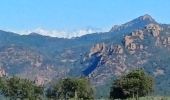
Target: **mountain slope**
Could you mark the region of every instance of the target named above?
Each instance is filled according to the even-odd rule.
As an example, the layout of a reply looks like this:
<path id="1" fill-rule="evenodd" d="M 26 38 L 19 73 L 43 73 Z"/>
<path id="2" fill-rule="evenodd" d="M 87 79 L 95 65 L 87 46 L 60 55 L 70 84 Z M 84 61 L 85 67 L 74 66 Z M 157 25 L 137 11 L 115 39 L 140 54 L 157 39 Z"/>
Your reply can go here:
<path id="1" fill-rule="evenodd" d="M 118 26 L 114 26 L 109 32 L 97 33 L 90 34 L 70 39 L 50 37 L 40 35 L 36 33 L 33 33 L 29 35 L 20 35 L 10 32 L 0 31 L 0 76 L 5 75 L 17 75 L 24 78 L 28 78 L 35 81 L 38 84 L 46 84 L 54 79 L 59 79 L 65 77 L 78 77 L 83 75 L 90 78 L 94 86 L 99 90 L 98 86 L 99 87 L 108 91 L 110 83 L 114 78 L 123 74 L 134 68 L 143 68 L 152 75 L 156 78 L 156 86 L 159 94 L 166 92 L 170 93 L 168 89 L 170 80 L 168 79 L 169 75 L 170 66 L 169 65 L 170 55 L 169 57 L 170 49 L 170 25 L 160 24 L 153 19 L 150 15 L 144 15 L 124 24 Z M 107 92 L 104 94 L 107 95 Z"/>
<path id="2" fill-rule="evenodd" d="M 106 85 L 106 82 L 110 80 L 115 77 L 122 75 L 132 69 L 137 68 L 143 68 L 149 73 L 156 78 L 156 92 L 154 93 L 162 94 L 166 93 L 170 93 L 170 88 L 168 88 L 170 83 L 170 79 L 168 79 L 169 75 L 170 67 L 169 63 L 170 57 L 169 55 L 170 51 L 170 26 L 166 25 L 163 25 L 155 23 L 150 23 L 144 27 L 142 28 L 144 29 L 138 29 L 128 34 L 127 32 L 124 38 L 123 36 L 121 42 L 119 39 L 115 38 L 118 42 L 110 42 L 112 43 L 105 42 L 94 45 L 86 56 L 84 61 L 84 65 L 87 67 L 83 72 L 84 75 L 89 77 L 93 83 L 96 87 L 100 87 Z"/>

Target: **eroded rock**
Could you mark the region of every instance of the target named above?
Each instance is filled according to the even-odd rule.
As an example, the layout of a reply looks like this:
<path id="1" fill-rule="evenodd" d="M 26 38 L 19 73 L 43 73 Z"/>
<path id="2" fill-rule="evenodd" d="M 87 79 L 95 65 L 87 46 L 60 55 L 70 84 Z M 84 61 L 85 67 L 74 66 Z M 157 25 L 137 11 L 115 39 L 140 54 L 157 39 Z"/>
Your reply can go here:
<path id="1" fill-rule="evenodd" d="M 96 53 L 103 52 L 106 50 L 106 46 L 105 43 L 100 43 L 102 44 L 97 44 L 95 45 L 91 48 L 89 56 L 91 56 L 91 55 Z"/>
<path id="2" fill-rule="evenodd" d="M 134 43 L 130 43 L 130 45 L 128 45 L 128 49 L 132 51 L 136 50 L 137 48 L 136 44 Z"/>
<path id="3" fill-rule="evenodd" d="M 113 53 L 120 54 L 122 54 L 124 51 L 122 46 L 120 45 L 114 45 L 116 46 L 111 46 L 111 51 L 112 49 Z"/>
<path id="4" fill-rule="evenodd" d="M 124 40 L 125 44 L 125 47 L 129 46 L 134 40 L 133 39 L 131 36 L 125 36 Z"/>
<path id="5" fill-rule="evenodd" d="M 146 28 L 150 33 L 151 31 L 151 33 L 154 37 L 158 37 L 160 35 L 161 27 L 159 25 L 155 24 L 150 24 L 146 26 Z"/>
<path id="6" fill-rule="evenodd" d="M 170 37 L 163 37 L 162 44 L 165 45 L 170 45 Z"/>
<path id="7" fill-rule="evenodd" d="M 132 36 L 139 37 L 142 41 L 144 38 L 144 34 L 142 30 L 138 30 L 134 32 L 132 32 Z"/>

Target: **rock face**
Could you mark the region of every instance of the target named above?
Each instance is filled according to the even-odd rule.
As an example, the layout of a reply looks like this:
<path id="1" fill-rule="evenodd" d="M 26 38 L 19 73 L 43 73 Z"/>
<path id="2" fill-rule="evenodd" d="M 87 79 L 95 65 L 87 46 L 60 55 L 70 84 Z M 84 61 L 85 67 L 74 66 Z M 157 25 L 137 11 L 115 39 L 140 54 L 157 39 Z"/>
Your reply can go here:
<path id="1" fill-rule="evenodd" d="M 146 29 L 150 32 L 151 32 L 154 37 L 158 37 L 160 34 L 161 29 L 159 25 L 154 24 L 150 24 L 146 26 Z"/>
<path id="2" fill-rule="evenodd" d="M 113 46 L 113 44 L 110 49 L 110 51 L 113 51 L 113 53 L 118 54 L 123 54 L 124 52 L 123 47 L 121 45 L 117 45 Z"/>
<path id="3" fill-rule="evenodd" d="M 106 48 L 106 45 L 103 43 L 99 44 L 97 44 L 91 48 L 90 52 L 91 50 L 91 53 L 89 54 L 91 57 L 92 54 L 105 52 Z"/>
<path id="4" fill-rule="evenodd" d="M 134 41 L 132 37 L 130 36 L 125 36 L 125 47 L 127 47 Z"/>
<path id="5" fill-rule="evenodd" d="M 124 44 L 127 49 L 132 53 L 133 53 L 137 50 L 142 50 L 143 49 L 143 45 L 136 42 L 136 40 L 143 40 L 144 38 L 144 34 L 142 30 L 138 30 L 136 31 L 131 33 L 131 36 L 127 35 L 129 36 L 125 36 L 124 40 Z"/>
<path id="6" fill-rule="evenodd" d="M 93 56 L 91 55 L 96 54 L 101 55 L 107 52 L 110 54 L 114 53 L 117 54 L 123 54 L 124 50 L 123 52 L 123 47 L 120 45 L 111 45 L 110 47 L 105 44 L 106 43 L 100 43 L 102 44 L 97 44 L 95 45 L 91 48 L 89 56 Z"/>
<path id="7" fill-rule="evenodd" d="M 170 45 L 170 37 L 163 37 L 162 42 L 163 40 L 162 44 L 166 46 L 169 45 Z"/>
<path id="8" fill-rule="evenodd" d="M 139 37 L 142 41 L 144 38 L 144 34 L 142 30 L 138 30 L 134 32 L 132 32 L 132 36 Z"/>

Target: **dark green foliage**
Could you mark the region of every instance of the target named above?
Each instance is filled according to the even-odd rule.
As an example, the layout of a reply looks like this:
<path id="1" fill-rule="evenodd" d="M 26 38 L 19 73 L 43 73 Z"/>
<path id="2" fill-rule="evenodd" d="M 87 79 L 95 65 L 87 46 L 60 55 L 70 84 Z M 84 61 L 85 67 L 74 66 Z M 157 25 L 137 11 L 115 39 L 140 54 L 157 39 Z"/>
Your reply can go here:
<path id="1" fill-rule="evenodd" d="M 116 98 L 124 99 L 130 97 L 136 97 L 136 98 L 148 95 L 150 93 L 153 91 L 153 78 L 149 76 L 145 73 L 143 69 L 136 69 L 138 70 L 134 70 L 114 81 L 113 86 L 111 88 L 110 94 L 110 98 L 118 99 Z"/>
<path id="2" fill-rule="evenodd" d="M 6 78 L 5 81 L 2 77 L 1 80 L 4 80 L 0 82 L 1 88 L 1 94 L 8 98 L 12 99 L 13 100 L 19 99 L 23 100 L 24 99 L 35 100 L 39 100 L 41 95 L 43 94 L 43 88 L 37 86 L 31 81 L 26 79 L 22 79 L 15 77 L 11 77 L 13 78 Z"/>
<path id="3" fill-rule="evenodd" d="M 56 84 L 51 88 L 50 87 L 47 91 L 47 97 L 49 98 L 62 99 L 73 98 L 77 99 L 75 98 L 80 98 L 88 100 L 89 99 L 93 99 L 93 90 L 91 86 L 90 85 L 89 81 L 86 79 L 81 78 L 79 79 L 74 79 L 66 78 L 68 79 L 64 79 L 60 81 L 60 82 Z"/>

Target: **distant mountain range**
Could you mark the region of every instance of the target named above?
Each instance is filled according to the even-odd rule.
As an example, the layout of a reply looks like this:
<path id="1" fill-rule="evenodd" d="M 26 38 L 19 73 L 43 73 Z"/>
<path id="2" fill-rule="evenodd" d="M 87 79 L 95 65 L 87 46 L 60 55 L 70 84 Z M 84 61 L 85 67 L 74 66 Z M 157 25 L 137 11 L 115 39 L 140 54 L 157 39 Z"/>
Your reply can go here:
<path id="1" fill-rule="evenodd" d="M 28 30 L 14 31 L 14 32 L 21 35 L 30 35 L 31 33 L 35 33 L 45 36 L 55 37 L 62 38 L 70 38 L 68 39 L 78 37 L 88 34 L 97 33 L 105 32 L 109 30 L 110 29 L 109 27 L 105 28 L 94 28 L 89 26 L 84 28 L 79 29 L 69 30 L 60 30 L 50 29 L 40 28 L 42 27 L 30 30 Z"/>
<path id="2" fill-rule="evenodd" d="M 170 25 L 166 24 L 160 24 L 154 20 L 151 16 L 146 14 L 135 19 L 122 25 L 114 26 L 112 28 L 109 32 L 95 33 L 69 39 L 45 36 L 43 36 L 37 33 L 32 33 L 28 35 L 20 35 L 10 32 L 0 30 L 0 76 L 6 75 L 10 76 L 15 75 L 33 80 L 38 84 L 47 84 L 53 80 L 57 80 L 61 78 L 68 77 L 77 77 L 84 76 L 89 78 L 98 91 L 98 89 L 102 89 L 102 92 L 97 93 L 106 97 L 110 86 L 110 83 L 114 78 L 123 74 L 134 68 L 144 68 L 148 72 L 155 77 L 156 85 L 155 85 L 157 94 L 166 94 L 170 93 L 170 73 L 170 62 L 169 64 L 170 56 Z"/>

